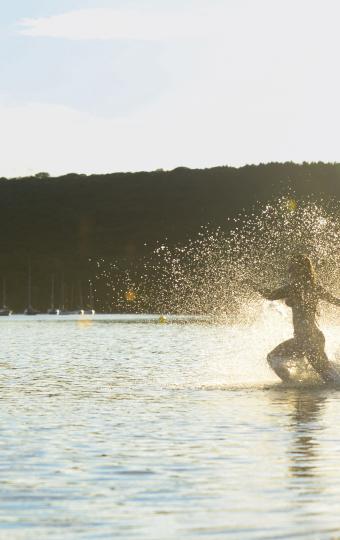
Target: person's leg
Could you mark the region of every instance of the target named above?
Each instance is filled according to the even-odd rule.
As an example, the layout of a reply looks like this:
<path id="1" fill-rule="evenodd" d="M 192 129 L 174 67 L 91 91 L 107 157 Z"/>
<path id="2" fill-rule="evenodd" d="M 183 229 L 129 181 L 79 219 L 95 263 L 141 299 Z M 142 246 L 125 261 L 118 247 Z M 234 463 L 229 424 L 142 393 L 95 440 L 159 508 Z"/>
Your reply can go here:
<path id="1" fill-rule="evenodd" d="M 325 382 L 335 382 L 335 379 L 339 377 L 338 372 L 329 360 L 325 352 L 325 351 L 313 349 L 314 350 L 306 352 L 306 356 L 308 361 L 314 369 L 320 376 Z"/>
<path id="2" fill-rule="evenodd" d="M 325 343 L 325 339 L 321 331 L 316 333 L 311 339 L 309 339 L 306 345 L 306 357 L 308 361 L 314 369 L 320 376 L 325 382 L 334 381 L 334 379 L 337 375 L 335 368 L 329 360 L 326 354 L 324 349 Z"/>
<path id="3" fill-rule="evenodd" d="M 296 340 L 292 338 L 280 344 L 268 354 L 267 359 L 268 363 L 273 370 L 283 381 L 287 382 L 290 378 L 290 374 L 289 370 L 287 366 L 287 361 L 297 355 L 299 350 L 297 346 Z"/>

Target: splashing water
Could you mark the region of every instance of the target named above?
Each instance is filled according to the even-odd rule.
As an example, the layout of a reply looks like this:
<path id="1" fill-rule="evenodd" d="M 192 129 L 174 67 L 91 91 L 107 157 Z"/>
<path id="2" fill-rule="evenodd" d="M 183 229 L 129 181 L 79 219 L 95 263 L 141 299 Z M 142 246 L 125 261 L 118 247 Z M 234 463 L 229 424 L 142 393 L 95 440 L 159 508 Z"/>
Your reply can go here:
<path id="1" fill-rule="evenodd" d="M 151 267 L 152 281 L 149 293 L 159 312 L 213 313 L 227 316 L 228 322 L 248 322 L 258 311 L 260 299 L 246 283 L 251 280 L 260 286 L 268 288 L 276 287 L 284 282 L 288 264 L 292 255 L 301 252 L 309 255 L 313 261 L 321 283 L 335 292 L 339 281 L 340 267 L 339 241 L 340 237 L 340 210 L 329 204 L 319 205 L 312 201 L 297 204 L 293 199 L 283 198 L 274 204 L 265 206 L 255 215 L 241 216 L 233 222 L 230 232 L 201 230 L 197 237 L 185 246 L 170 247 L 164 244 L 157 248 Z M 145 277 L 150 275 L 148 271 L 148 261 L 145 265 Z M 141 280 L 139 286 L 143 288 Z"/>
<path id="2" fill-rule="evenodd" d="M 179 313 L 208 315 L 211 321 L 240 327 L 252 354 L 263 361 L 265 352 L 284 339 L 291 337 L 292 333 L 290 310 L 282 303 L 265 301 L 249 285 L 250 280 L 263 288 L 275 288 L 285 283 L 288 263 L 293 254 L 302 253 L 310 256 L 316 269 L 319 282 L 334 294 L 338 294 L 340 273 L 340 205 L 333 202 L 306 200 L 300 202 L 286 196 L 249 215 L 242 215 L 227 223 L 229 231 L 202 229 L 197 236 L 185 245 L 171 246 L 164 243 L 158 246 L 150 256 L 144 259 L 141 269 L 126 269 L 120 283 L 112 271 L 114 264 L 105 271 L 109 296 L 113 288 L 120 289 L 118 306 L 124 307 L 130 298 L 130 310 L 144 310 L 146 305 L 156 313 Z M 321 325 L 326 334 L 328 352 L 336 356 L 335 324 L 340 321 L 340 310 L 331 306 L 323 305 Z"/>
<path id="3" fill-rule="evenodd" d="M 105 280 L 107 297 L 112 298 L 114 293 L 116 305 L 113 309 L 130 305 L 132 310 L 139 311 L 147 306 L 158 313 L 178 313 L 217 314 L 225 316 L 228 322 L 249 322 L 258 311 L 260 299 L 247 284 L 250 280 L 265 288 L 274 288 L 285 282 L 287 268 L 291 256 L 297 253 L 303 253 L 310 256 L 316 269 L 319 281 L 328 289 L 337 292 L 340 274 L 340 205 L 335 203 L 317 202 L 310 200 L 298 202 L 291 198 L 284 197 L 273 203 L 261 208 L 255 213 L 240 216 L 233 220 L 225 220 L 229 230 L 225 232 L 220 228 L 214 231 L 203 227 L 196 237 L 185 245 L 171 246 L 164 243 L 160 245 L 138 265 L 122 268 L 116 261 L 105 265 L 103 260 L 98 262 L 98 280 Z"/>

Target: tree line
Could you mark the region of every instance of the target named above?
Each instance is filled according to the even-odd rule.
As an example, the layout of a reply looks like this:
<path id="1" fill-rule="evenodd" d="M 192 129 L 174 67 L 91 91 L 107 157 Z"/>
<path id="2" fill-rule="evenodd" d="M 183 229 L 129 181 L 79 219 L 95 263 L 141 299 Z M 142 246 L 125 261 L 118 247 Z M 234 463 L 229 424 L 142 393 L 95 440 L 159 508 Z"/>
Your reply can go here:
<path id="1" fill-rule="evenodd" d="M 287 194 L 298 199 L 311 195 L 329 199 L 340 199 L 340 164 L 310 163 L 296 164 L 288 162 L 251 165 L 238 168 L 224 166 L 205 169 L 193 169 L 179 167 L 171 171 L 158 170 L 153 172 L 119 173 L 100 175 L 81 175 L 73 173 L 58 177 L 50 177 L 46 172 L 23 178 L 0 178 L 0 235 L 1 259 L 0 276 L 6 276 L 8 301 L 17 312 L 24 307 L 26 299 L 28 261 L 32 268 L 32 298 L 38 309 L 47 308 L 49 303 L 51 274 L 55 274 L 59 289 L 62 283 L 70 290 L 82 289 L 86 299 L 89 282 L 96 283 L 96 309 L 117 310 L 132 309 L 122 302 L 117 287 L 110 300 L 102 282 L 108 279 L 107 272 L 111 271 L 111 278 L 123 288 L 127 269 L 133 267 L 138 274 L 140 261 L 149 255 L 160 242 L 183 245 L 204 226 L 226 230 L 230 227 L 230 219 L 244 212 L 256 211 L 257 205 Z M 152 310 L 152 305 L 143 307 Z"/>

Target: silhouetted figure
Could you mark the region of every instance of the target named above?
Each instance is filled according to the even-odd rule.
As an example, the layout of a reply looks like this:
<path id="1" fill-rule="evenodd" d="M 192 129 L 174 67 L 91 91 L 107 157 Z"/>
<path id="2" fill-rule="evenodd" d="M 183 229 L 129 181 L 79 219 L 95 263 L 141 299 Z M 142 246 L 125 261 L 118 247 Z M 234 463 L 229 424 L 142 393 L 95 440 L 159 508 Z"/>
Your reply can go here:
<path id="1" fill-rule="evenodd" d="M 325 338 L 318 326 L 317 320 L 318 302 L 322 300 L 329 302 L 340 307 L 340 300 L 328 292 L 316 282 L 314 269 L 310 260 L 307 256 L 299 254 L 293 259 L 289 267 L 289 283 L 284 286 L 273 291 L 259 290 L 260 294 L 269 300 L 285 299 L 287 305 L 292 309 L 294 333 L 294 337 L 278 345 L 267 357 L 268 363 L 281 379 L 285 381 L 289 380 L 290 374 L 286 364 L 287 358 L 294 358 L 305 357 L 324 381 L 332 381 L 339 376 L 332 364 L 328 359 L 324 349 L 325 343 Z"/>

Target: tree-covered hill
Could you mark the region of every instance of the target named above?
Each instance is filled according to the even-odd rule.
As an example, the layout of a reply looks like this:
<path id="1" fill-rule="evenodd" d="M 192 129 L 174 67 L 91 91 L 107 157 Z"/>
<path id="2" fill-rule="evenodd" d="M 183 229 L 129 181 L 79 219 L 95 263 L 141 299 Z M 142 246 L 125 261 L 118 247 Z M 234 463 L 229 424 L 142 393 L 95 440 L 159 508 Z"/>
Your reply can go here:
<path id="1" fill-rule="evenodd" d="M 197 170 L 180 167 L 174 170 L 85 176 L 74 174 L 53 178 L 43 174 L 32 177 L 12 179 L 0 178 L 1 269 L 0 275 L 5 275 L 8 283 L 8 301 L 17 311 L 24 306 L 26 299 L 27 260 L 32 262 L 33 300 L 40 309 L 47 307 L 49 300 L 49 284 L 51 273 L 68 283 L 93 279 L 94 268 L 89 259 L 115 259 L 122 274 L 126 264 L 138 265 L 139 259 L 153 249 L 158 242 L 184 243 L 198 232 L 201 226 L 229 228 L 228 218 L 256 207 L 257 203 L 267 201 L 288 193 L 298 199 L 312 194 L 317 197 L 338 199 L 340 195 L 340 164 L 306 163 L 299 165 L 292 163 L 272 163 L 267 165 L 247 166 L 241 168 L 225 167 Z M 101 303 L 99 286 L 97 306 Z"/>

